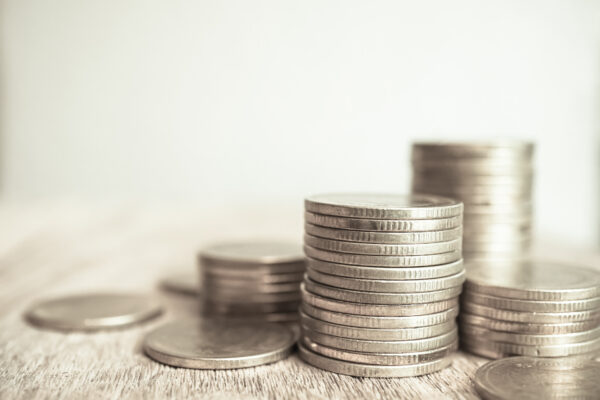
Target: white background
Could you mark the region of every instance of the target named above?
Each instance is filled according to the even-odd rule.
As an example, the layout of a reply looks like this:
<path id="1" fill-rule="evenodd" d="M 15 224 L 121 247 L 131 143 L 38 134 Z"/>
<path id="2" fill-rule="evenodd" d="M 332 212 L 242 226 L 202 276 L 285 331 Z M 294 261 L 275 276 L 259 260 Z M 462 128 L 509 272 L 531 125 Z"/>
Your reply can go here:
<path id="1" fill-rule="evenodd" d="M 412 139 L 521 137 L 537 141 L 536 224 L 539 234 L 588 247 L 598 242 L 600 91 L 600 1 L 461 1 L 350 1 L 216 0 L 212 1 L 86 0 L 3 0 L 2 4 L 1 115 L 2 155 L 1 182 L 4 198 L 35 200 L 68 196 L 92 199 L 139 199 L 152 202 L 189 201 L 203 208 L 288 205 L 300 209 L 302 197 L 310 193 L 345 190 L 408 191 L 410 178 L 409 150 Z"/>

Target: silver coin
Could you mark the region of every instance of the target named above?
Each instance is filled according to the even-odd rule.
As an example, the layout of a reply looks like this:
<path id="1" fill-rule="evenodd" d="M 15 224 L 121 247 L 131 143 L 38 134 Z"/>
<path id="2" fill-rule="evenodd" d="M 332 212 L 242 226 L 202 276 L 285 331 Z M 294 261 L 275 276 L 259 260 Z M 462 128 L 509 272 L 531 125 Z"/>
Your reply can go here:
<path id="1" fill-rule="evenodd" d="M 249 274 L 240 274 L 236 271 L 224 269 L 220 271 L 214 270 L 210 270 L 204 271 L 205 279 L 209 281 L 216 280 L 225 280 L 235 285 L 251 285 L 256 283 L 263 284 L 272 284 L 296 282 L 302 281 L 305 268 L 303 264 L 301 272 L 285 273 L 260 273 L 253 272 Z"/>
<path id="2" fill-rule="evenodd" d="M 307 270 L 309 269 L 332 275 L 362 279 L 389 280 L 416 280 L 440 278 L 447 276 L 454 275 L 460 272 L 464 269 L 462 260 L 436 266 L 411 268 L 407 267 L 396 268 L 386 267 L 381 268 L 373 267 L 356 266 L 332 263 L 309 258 L 307 258 Z"/>
<path id="3" fill-rule="evenodd" d="M 482 206 L 496 204 L 511 204 L 517 202 L 530 202 L 532 195 L 528 192 L 511 194 L 491 193 L 465 193 L 448 190 L 435 189 L 427 186 L 413 186 L 412 189 L 414 193 L 421 193 L 426 190 L 431 193 L 435 193 L 440 195 L 449 196 L 459 199 L 465 204 L 465 208 L 468 209 L 470 205 Z"/>
<path id="4" fill-rule="evenodd" d="M 476 185 L 471 183 L 462 185 L 456 184 L 450 184 L 446 181 L 439 183 L 430 179 L 423 181 L 416 179 L 412 182 L 413 191 L 420 193 L 426 190 L 435 193 L 443 193 L 459 199 L 481 196 L 493 196 L 511 198 L 516 198 L 531 197 L 533 189 L 530 182 L 520 182 L 510 185 L 484 184 Z"/>
<path id="5" fill-rule="evenodd" d="M 327 321 L 332 323 L 351 327 L 385 329 L 402 329 L 426 327 L 433 325 L 443 324 L 454 320 L 458 315 L 458 306 L 434 313 L 421 315 L 392 317 L 388 316 L 372 316 L 349 314 L 326 310 L 303 303 L 301 308 L 304 313 L 318 319 Z"/>
<path id="6" fill-rule="evenodd" d="M 244 264 L 275 264 L 301 262 L 303 259 L 302 249 L 297 244 L 277 241 L 249 241 L 247 242 L 234 242 L 217 244 L 203 249 L 200 254 L 200 259 L 203 261 L 224 262 Z"/>
<path id="7" fill-rule="evenodd" d="M 419 364 L 436 360 L 447 356 L 458 348 L 458 342 L 437 349 L 420 352 L 396 354 L 391 354 L 383 353 L 377 354 L 346 351 L 326 346 L 313 342 L 306 336 L 301 339 L 306 347 L 312 351 L 323 356 L 344 361 L 373 365 L 397 366 L 402 365 Z"/>
<path id="8" fill-rule="evenodd" d="M 192 273 L 179 273 L 166 276 L 161 280 L 160 284 L 162 288 L 170 292 L 187 295 L 193 296 L 197 296 L 200 292 L 199 278 L 198 274 Z"/>
<path id="9" fill-rule="evenodd" d="M 28 321 L 34 325 L 45 328 L 69 331 L 73 330 L 85 331 L 123 327 L 151 319 L 161 314 L 162 308 L 158 302 L 148 296 L 118 293 L 91 293 L 87 294 L 74 295 L 42 301 L 35 304 L 26 311 L 25 316 Z"/>
<path id="10" fill-rule="evenodd" d="M 376 244 L 353 242 L 347 242 L 320 238 L 309 235 L 304 235 L 304 241 L 305 245 L 324 250 L 346 253 L 371 255 L 402 256 L 427 255 L 445 253 L 461 249 L 462 239 L 457 239 L 445 242 L 420 244 L 402 244 L 398 245 L 390 244 Z"/>
<path id="11" fill-rule="evenodd" d="M 456 298 L 430 303 L 418 304 L 396 305 L 368 304 L 335 300 L 326 298 L 307 291 L 303 283 L 301 290 L 303 303 L 307 303 L 313 306 L 332 311 L 348 314 L 372 316 L 410 316 L 430 314 L 447 310 L 458 306 L 458 299 Z"/>
<path id="12" fill-rule="evenodd" d="M 526 334 L 559 334 L 580 332 L 589 330 L 600 326 L 600 320 L 591 320 L 579 322 L 547 324 L 537 324 L 497 320 L 476 315 L 463 312 L 460 316 L 461 322 L 466 324 L 479 326 L 490 330 Z"/>
<path id="13" fill-rule="evenodd" d="M 451 320 L 435 325 L 413 328 L 396 328 L 392 329 L 370 328 L 360 328 L 341 325 L 328 322 L 314 318 L 300 311 L 300 318 L 301 324 L 316 332 L 327 334 L 329 335 L 354 339 L 369 340 L 411 340 L 422 339 L 441 335 L 452 330 L 456 327 L 455 321 Z"/>
<path id="14" fill-rule="evenodd" d="M 334 194 L 325 194 L 312 196 L 305 199 L 305 210 L 319 214 L 344 217 L 380 219 L 432 219 L 445 218 L 460 215 L 462 211 L 462 205 L 455 200 L 427 195 L 418 196 L 408 195 L 373 193 L 338 193 Z"/>
<path id="15" fill-rule="evenodd" d="M 480 340 L 500 342 L 524 345 L 536 346 L 541 345 L 556 345 L 577 343 L 586 342 L 600 338 L 600 327 L 598 326 L 590 330 L 581 332 L 560 334 L 523 334 L 490 330 L 479 326 L 466 324 L 461 319 L 461 334 L 465 334 L 479 338 Z"/>
<path id="16" fill-rule="evenodd" d="M 227 313 L 231 314 L 266 313 L 279 313 L 284 312 L 297 311 L 300 305 L 300 301 L 263 303 L 251 303 L 244 301 L 237 303 L 231 302 L 216 301 L 210 298 L 203 301 L 203 309 L 208 312 Z"/>
<path id="17" fill-rule="evenodd" d="M 455 251 L 441 254 L 418 256 L 385 256 L 357 255 L 345 253 L 340 253 L 318 249 L 308 246 L 304 247 L 305 252 L 308 257 L 324 261 L 341 264 L 383 267 L 407 267 L 428 266 L 444 264 L 456 261 L 461 259 L 461 251 Z"/>
<path id="18" fill-rule="evenodd" d="M 390 304 L 419 304 L 436 302 L 458 297 L 462 290 L 462 285 L 442 290 L 427 292 L 403 293 L 380 293 L 351 290 L 332 287 L 320 284 L 309 279 L 305 279 L 304 283 L 306 290 L 320 296 L 338 300 L 358 303 L 375 304 L 379 305 Z"/>
<path id="19" fill-rule="evenodd" d="M 300 300 L 300 295 L 299 291 L 280 293 L 246 293 L 233 290 L 216 289 L 215 287 L 204 287 L 204 295 L 210 298 L 215 302 L 239 301 L 249 303 L 265 303 L 286 302 L 290 302 Z"/>
<path id="20" fill-rule="evenodd" d="M 466 240 L 464 242 L 463 248 L 466 253 L 480 252 L 495 253 L 507 253 L 522 252 L 528 250 L 531 246 L 531 239 L 527 238 L 526 240 L 522 240 L 518 242 L 512 242 L 514 243 L 496 241 L 485 243 L 486 242 L 481 242 Z"/>
<path id="21" fill-rule="evenodd" d="M 283 283 L 265 284 L 264 283 L 260 284 L 249 282 L 242 284 L 238 281 L 232 281 L 212 279 L 208 280 L 205 279 L 204 286 L 206 290 L 221 293 L 227 293 L 234 292 L 240 295 L 252 295 L 260 293 L 285 293 L 297 291 L 299 290 L 300 281 Z"/>
<path id="22" fill-rule="evenodd" d="M 292 274 L 303 273 L 305 269 L 305 265 L 304 260 L 301 262 L 278 264 L 266 264 L 262 265 L 250 264 L 241 264 L 219 263 L 202 261 L 201 268 L 203 276 L 219 276 L 237 278 L 257 279 L 258 277 L 275 275 L 288 275 Z"/>
<path id="23" fill-rule="evenodd" d="M 378 219 L 350 218 L 317 214 L 309 212 L 304 213 L 305 222 L 311 224 L 331 228 L 355 230 L 370 231 L 393 232 L 433 231 L 449 229 L 455 228 L 460 226 L 462 222 L 462 215 L 439 219 L 388 220 Z"/>
<path id="24" fill-rule="evenodd" d="M 480 206 L 472 205 L 465 208 L 463 215 L 466 214 L 482 214 L 486 215 L 491 214 L 498 214 L 513 213 L 519 215 L 531 215 L 533 212 L 533 206 L 532 202 L 518 202 L 514 204 L 495 204 L 484 206 Z"/>
<path id="25" fill-rule="evenodd" d="M 464 350 L 469 352 L 487 357 L 493 354 L 500 354 L 508 356 L 520 355 L 538 357 L 566 357 L 594 352 L 600 350 L 600 340 L 596 339 L 591 341 L 571 344 L 550 345 L 546 346 L 540 345 L 533 346 L 483 340 L 474 336 L 469 335 L 461 331 L 460 347 Z"/>
<path id="26" fill-rule="evenodd" d="M 340 374 L 361 377 L 408 377 L 424 375 L 435 372 L 447 367 L 451 364 L 451 358 L 447 357 L 425 363 L 417 364 L 411 364 L 399 366 L 385 366 L 354 363 L 334 359 L 320 355 L 308 349 L 303 345 L 298 345 L 300 358 L 309 364 L 321 369 Z"/>
<path id="27" fill-rule="evenodd" d="M 362 340 L 345 338 L 334 336 L 316 332 L 302 325 L 302 334 L 317 343 L 342 350 L 370 353 L 407 353 L 431 350 L 450 345 L 458 339 L 457 328 L 438 336 L 422 339 L 411 340 L 391 341 Z"/>
<path id="28" fill-rule="evenodd" d="M 445 185 L 452 186 L 457 185 L 461 186 L 466 185 L 512 185 L 533 184 L 533 173 L 511 174 L 479 175 L 467 175 L 451 169 L 437 170 L 417 170 L 413 176 L 413 180 L 420 182 L 426 182 L 431 181 L 435 186 L 440 185 Z"/>
<path id="29" fill-rule="evenodd" d="M 590 298 L 591 299 L 572 300 L 556 301 L 526 300 L 489 296 L 469 290 L 463 294 L 463 301 L 506 310 L 536 312 L 567 312 L 591 310 L 600 308 L 600 297 Z"/>
<path id="30" fill-rule="evenodd" d="M 469 265 L 465 288 L 487 295 L 527 300 L 573 300 L 588 299 L 600 296 L 600 272 L 583 268 L 539 261 L 530 261 L 513 264 Z"/>
<path id="31" fill-rule="evenodd" d="M 600 310 L 591 310 L 572 312 L 540 312 L 520 311 L 504 310 L 477 304 L 468 302 L 463 302 L 461 306 L 463 312 L 498 320 L 513 322 L 530 323 L 545 324 L 581 322 L 591 320 L 600 320 Z"/>
<path id="32" fill-rule="evenodd" d="M 600 377 L 600 363 L 592 360 L 585 361 L 579 360 L 547 359 L 528 357 L 513 357 L 488 363 L 477 370 L 474 381 L 477 392 L 485 399 L 512 400 L 517 398 L 526 400 L 566 398 L 579 399 L 597 399 L 600 392 L 600 381 L 596 378 Z"/>
<path id="33" fill-rule="evenodd" d="M 281 360 L 290 354 L 295 343 L 295 338 L 293 332 L 285 326 L 278 324 L 251 322 L 228 321 L 215 319 L 199 319 L 173 322 L 162 326 L 151 332 L 144 338 L 144 350 L 150 357 L 159 362 L 178 367 L 201 369 L 232 369 L 249 367 L 266 364 Z"/>
<path id="34" fill-rule="evenodd" d="M 238 313 L 223 313 L 212 311 L 214 312 L 203 313 L 206 317 L 216 319 L 224 319 L 228 321 L 240 321 L 245 322 L 250 321 L 275 322 L 279 323 L 296 322 L 300 321 L 298 312 L 274 313 L 246 313 L 242 314 Z"/>
<path id="35" fill-rule="evenodd" d="M 452 162 L 446 161 L 421 161 L 412 163 L 413 169 L 413 177 L 417 177 L 423 174 L 430 174 L 450 171 L 454 174 L 461 174 L 467 176 L 475 176 L 519 175 L 517 174 L 529 175 L 533 173 L 533 167 L 531 163 L 527 161 L 521 162 L 506 162 L 494 160 L 483 160 L 479 161 L 465 160 L 453 160 Z"/>
<path id="36" fill-rule="evenodd" d="M 420 232 L 374 232 L 349 230 L 323 227 L 306 223 L 304 227 L 306 233 L 313 236 L 329 239 L 342 241 L 364 243 L 397 244 L 408 244 L 431 243 L 445 242 L 462 238 L 462 228 L 460 227 L 440 231 Z"/>
<path id="37" fill-rule="evenodd" d="M 443 159 L 458 159 L 460 160 L 473 158 L 478 159 L 517 159 L 530 159 L 533 155 L 535 146 L 532 142 L 518 141 L 509 141 L 478 142 L 415 142 L 412 146 L 412 155 L 413 159 L 432 159 L 436 160 Z"/>
<path id="38" fill-rule="evenodd" d="M 420 280 L 370 280 L 340 277 L 319 272 L 308 268 L 307 275 L 312 281 L 333 287 L 361 291 L 387 293 L 404 293 L 427 292 L 436 291 L 453 288 L 461 285 L 465 279 L 465 272 L 462 271 L 454 275 L 441 278 Z"/>

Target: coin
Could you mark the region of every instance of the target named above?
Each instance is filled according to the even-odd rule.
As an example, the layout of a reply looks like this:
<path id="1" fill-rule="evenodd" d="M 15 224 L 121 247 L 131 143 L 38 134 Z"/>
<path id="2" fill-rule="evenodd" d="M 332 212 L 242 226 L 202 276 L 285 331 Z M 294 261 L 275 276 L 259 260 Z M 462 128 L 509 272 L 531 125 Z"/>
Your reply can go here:
<path id="1" fill-rule="evenodd" d="M 440 324 L 413 328 L 395 328 L 391 329 L 373 328 L 363 328 L 346 326 L 327 322 L 312 317 L 300 311 L 300 320 L 303 325 L 316 332 L 322 333 L 334 336 L 356 339 L 369 340 L 410 340 L 421 339 L 440 335 L 449 331 L 455 328 L 456 324 L 454 320 L 449 320 Z"/>
<path id="2" fill-rule="evenodd" d="M 240 278 L 257 279 L 258 276 L 277 275 L 286 275 L 299 273 L 303 273 L 305 269 L 304 259 L 302 262 L 287 263 L 281 264 L 232 264 L 228 262 L 223 262 L 201 261 L 202 271 L 203 275 L 209 275 L 230 276 Z"/>
<path id="3" fill-rule="evenodd" d="M 489 295 L 527 300 L 552 300 L 556 301 L 563 300 L 575 300 L 588 299 L 600 296 L 600 272 L 578 267 L 530 260 L 514 264 L 498 265 L 470 265 L 468 269 L 468 279 L 464 286 L 470 290 Z"/>
<path id="4" fill-rule="evenodd" d="M 215 301 L 210 298 L 208 298 L 203 301 L 204 310 L 208 311 L 232 314 L 267 313 L 277 313 L 293 311 L 297 311 L 300 305 L 300 301 L 263 303 L 235 302 L 225 302 L 221 300 Z"/>
<path id="5" fill-rule="evenodd" d="M 251 295 L 259 293 L 275 293 L 297 292 L 301 281 L 282 283 L 269 284 L 238 281 L 230 281 L 223 279 L 211 279 L 209 280 L 205 280 L 205 290 L 214 293 L 229 293 L 234 292 L 239 295 Z"/>
<path id="6" fill-rule="evenodd" d="M 225 302 L 223 303 L 240 301 L 247 303 L 266 303 L 289 302 L 300 300 L 300 293 L 297 291 L 281 293 L 246 293 L 233 290 L 216 289 L 215 287 L 205 287 L 204 292 L 205 296 L 210 297 L 214 301 Z"/>
<path id="7" fill-rule="evenodd" d="M 332 263 L 311 258 L 307 258 L 307 267 L 312 270 L 327 274 L 352 278 L 383 280 L 418 280 L 439 278 L 457 274 L 464 269 L 462 260 L 455 261 L 450 263 L 433 266 L 411 268 L 409 267 L 402 267 L 398 268 L 388 267 L 379 268 Z"/>
<path id="8" fill-rule="evenodd" d="M 300 282 L 303 278 L 305 268 L 303 264 L 301 272 L 287 273 L 265 273 L 252 271 L 252 273 L 246 274 L 241 274 L 237 271 L 228 270 L 224 268 L 220 271 L 216 270 L 210 270 L 204 271 L 207 280 L 211 281 L 216 280 L 225 280 L 233 285 L 274 284 L 296 282 Z"/>
<path id="9" fill-rule="evenodd" d="M 303 312 L 315 318 L 336 324 L 354 327 L 390 329 L 397 329 L 426 327 L 445 323 L 449 321 L 454 321 L 458 314 L 458 306 L 430 314 L 417 315 L 411 316 L 373 316 L 350 314 L 327 310 L 312 306 L 307 303 L 303 303 L 301 308 Z"/>
<path id="10" fill-rule="evenodd" d="M 299 262 L 303 261 L 302 249 L 297 244 L 277 241 L 248 241 L 246 242 L 234 242 L 217 244 L 203 249 L 200 254 L 200 260 L 205 261 L 228 262 L 236 264 L 278 264 Z"/>
<path id="11" fill-rule="evenodd" d="M 422 219 L 404 220 L 352 218 L 317 214 L 309 212 L 305 212 L 305 223 L 332 228 L 369 231 L 398 232 L 427 231 L 435 231 L 455 228 L 460 226 L 462 219 L 462 215 L 439 219 Z"/>
<path id="12" fill-rule="evenodd" d="M 451 199 L 428 195 L 421 195 L 417 196 L 392 194 L 370 193 L 337 193 L 311 196 L 305 199 L 305 210 L 315 213 L 334 216 L 379 219 L 436 219 L 456 216 L 461 214 L 462 208 L 461 203 Z"/>
<path id="13" fill-rule="evenodd" d="M 320 238 L 309 235 L 304 235 L 304 241 L 305 245 L 324 250 L 346 253 L 372 255 L 414 256 L 415 255 L 427 255 L 445 253 L 460 250 L 462 239 L 456 239 L 451 241 L 435 243 L 415 244 L 376 244 L 353 242 L 347 242 Z"/>
<path id="14" fill-rule="evenodd" d="M 575 300 L 555 301 L 522 300 L 484 295 L 470 290 L 464 292 L 463 299 L 464 302 L 470 302 L 495 308 L 518 311 L 539 312 L 570 312 L 577 311 L 592 310 L 600 308 L 600 297 L 596 297 L 588 299 Z"/>
<path id="15" fill-rule="evenodd" d="M 447 357 L 425 363 L 396 366 L 382 366 L 354 363 L 338 360 L 323 356 L 309 350 L 304 345 L 298 344 L 300 358 L 314 366 L 332 372 L 345 375 L 364 377 L 407 377 L 423 375 L 441 370 L 451 364 L 451 358 Z"/>
<path id="16" fill-rule="evenodd" d="M 198 275 L 193 273 L 179 273 L 166 276 L 161 280 L 161 287 L 168 291 L 175 293 L 193 296 L 197 296 L 200 292 L 199 279 Z"/>
<path id="17" fill-rule="evenodd" d="M 461 251 L 455 251 L 441 254 L 421 256 L 384 256 L 358 255 L 321 250 L 305 245 L 304 249 L 307 256 L 313 258 L 324 261 L 341 264 L 387 267 L 405 267 L 428 266 L 444 264 L 456 261 L 461 259 Z"/>
<path id="18" fill-rule="evenodd" d="M 162 326 L 151 332 L 144 339 L 144 350 L 150 357 L 159 362 L 178 367 L 201 369 L 229 369 L 249 367 L 266 364 L 281 360 L 290 354 L 295 342 L 295 338 L 293 332 L 284 326 L 277 324 L 228 321 L 213 319 L 200 319 L 173 322 Z"/>
<path id="19" fill-rule="evenodd" d="M 298 312 L 267 313 L 234 313 L 212 312 L 208 312 L 204 314 L 207 317 L 215 319 L 223 319 L 229 321 L 243 321 L 241 322 L 254 321 L 275 322 L 279 323 L 296 322 L 299 320 L 299 316 Z"/>
<path id="20" fill-rule="evenodd" d="M 433 361 L 447 356 L 458 348 L 458 343 L 455 342 L 447 346 L 441 347 L 437 349 L 411 353 L 393 354 L 382 353 L 378 354 L 346 351 L 319 344 L 311 341 L 308 337 L 304 337 L 303 340 L 305 346 L 312 351 L 323 356 L 345 361 L 373 365 L 379 365 L 394 366 L 412 364 L 418 364 Z"/>
<path id="21" fill-rule="evenodd" d="M 479 326 L 490 330 L 528 334 L 558 334 L 580 332 L 592 329 L 600 326 L 600 320 L 591 320 L 579 322 L 546 324 L 537 324 L 497 320 L 463 312 L 460 318 L 463 323 Z"/>
<path id="22" fill-rule="evenodd" d="M 307 223 L 304 227 L 306 234 L 318 237 L 335 240 L 364 243 L 399 244 L 436 243 L 460 239 L 462 235 L 462 231 L 461 227 L 438 231 L 420 232 L 374 232 L 350 230 L 323 227 Z"/>
<path id="23" fill-rule="evenodd" d="M 356 315 L 379 316 L 410 316 L 430 314 L 447 310 L 458 306 L 458 298 L 453 298 L 432 303 L 398 305 L 364 304 L 330 299 L 308 292 L 302 283 L 301 290 L 303 303 L 307 303 L 313 306 L 332 311 Z"/>
<path id="24" fill-rule="evenodd" d="M 159 315 L 162 311 L 162 307 L 151 298 L 146 296 L 118 293 L 92 293 L 88 294 L 73 295 L 39 302 L 28 309 L 25 314 L 27 320 L 34 325 L 44 328 L 69 331 L 74 330 L 87 331 L 123 327 L 151 319 Z"/>
<path id="25" fill-rule="evenodd" d="M 437 169 L 421 170 L 417 169 L 414 179 L 419 182 L 432 182 L 434 187 L 442 184 L 451 185 L 497 185 L 501 186 L 508 185 L 519 185 L 524 183 L 533 184 L 533 173 L 513 174 L 475 175 L 467 175 L 459 171 L 448 168 L 445 169 Z"/>
<path id="26" fill-rule="evenodd" d="M 600 326 L 587 331 L 573 333 L 555 334 L 524 334 L 491 330 L 474 325 L 470 325 L 461 320 L 461 334 L 465 334 L 476 337 L 482 340 L 534 346 L 559 345 L 586 342 L 600 338 Z"/>
<path id="27" fill-rule="evenodd" d="M 477 392 L 485 399 L 509 400 L 516 399 L 543 399 L 558 398 L 597 399 L 600 392 L 600 382 L 597 378 L 600 374 L 600 363 L 592 360 L 584 361 L 580 360 L 576 361 L 560 359 L 559 360 L 528 357 L 513 357 L 488 363 L 477 370 L 474 381 Z"/>
<path id="28" fill-rule="evenodd" d="M 456 341 L 458 337 L 456 328 L 446 333 L 434 337 L 412 340 L 388 341 L 363 340 L 344 338 L 316 332 L 302 325 L 302 333 L 314 342 L 327 346 L 343 350 L 371 353 L 403 353 L 418 352 L 436 349 L 449 345 Z"/>
<path id="29" fill-rule="evenodd" d="M 501 159 L 516 160 L 529 159 L 533 155 L 534 149 L 534 144 L 530 142 L 518 141 L 496 141 L 494 142 L 414 142 L 412 148 L 412 159 L 420 161 L 424 159 L 440 160 L 441 159 L 463 160 L 472 158 L 477 159 Z"/>
<path id="30" fill-rule="evenodd" d="M 448 289 L 459 286 L 464 282 L 465 276 L 464 270 L 454 275 L 441 278 L 418 280 L 371 280 L 340 277 L 319 272 L 308 268 L 307 275 L 312 281 L 334 287 L 362 291 L 388 293 L 403 293 L 428 292 Z"/>
<path id="31" fill-rule="evenodd" d="M 477 304 L 468 302 L 463 302 L 461 307 L 464 312 L 498 320 L 514 322 L 543 324 L 566 323 L 571 323 L 592 320 L 600 320 L 600 310 L 591 310 L 572 312 L 540 312 L 520 311 L 504 310 Z"/>

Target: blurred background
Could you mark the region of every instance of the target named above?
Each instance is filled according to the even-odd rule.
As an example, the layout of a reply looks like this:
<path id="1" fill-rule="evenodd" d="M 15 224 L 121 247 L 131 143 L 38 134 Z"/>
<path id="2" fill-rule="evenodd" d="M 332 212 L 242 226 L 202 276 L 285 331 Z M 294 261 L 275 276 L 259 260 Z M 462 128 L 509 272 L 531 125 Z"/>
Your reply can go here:
<path id="1" fill-rule="evenodd" d="M 171 205 L 189 204 L 214 217 L 231 217 L 229 210 L 253 209 L 253 224 L 279 224 L 277 218 L 265 221 L 274 208 L 280 207 L 301 230 L 303 197 L 312 193 L 336 191 L 410 191 L 410 144 L 413 140 L 514 138 L 537 142 L 535 195 L 537 236 L 585 247 L 598 246 L 600 221 L 600 2 L 592 0 L 468 1 L 330 1 L 233 0 L 197 1 L 108 0 L 1 0 L 0 129 L 0 193 L 5 202 L 20 204 L 72 199 L 82 202 L 125 201 Z"/>

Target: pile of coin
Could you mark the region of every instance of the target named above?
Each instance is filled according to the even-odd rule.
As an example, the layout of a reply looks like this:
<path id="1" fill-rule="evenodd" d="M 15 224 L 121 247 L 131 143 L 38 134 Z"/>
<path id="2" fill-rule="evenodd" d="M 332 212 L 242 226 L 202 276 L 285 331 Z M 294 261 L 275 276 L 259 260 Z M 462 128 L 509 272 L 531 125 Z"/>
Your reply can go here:
<path id="1" fill-rule="evenodd" d="M 512 355 L 547 357 L 573 356 L 592 357 L 600 352 L 600 272 L 578 267 L 530 260 L 511 263 L 467 265 L 467 279 L 461 301 L 461 313 L 459 318 L 462 348 L 473 353 L 491 358 L 500 358 Z"/>
<path id="2" fill-rule="evenodd" d="M 305 270 L 304 256 L 299 245 L 284 242 L 268 241 L 224 243 L 205 248 L 199 255 L 199 265 L 202 278 L 202 287 L 201 294 L 203 314 L 215 317 L 221 316 L 279 322 L 297 321 L 300 298 L 300 286 Z"/>
<path id="3" fill-rule="evenodd" d="M 458 297 L 461 292 L 465 274 L 461 257 L 462 203 L 449 199 L 433 196 L 410 196 L 379 194 L 332 194 L 309 197 L 305 202 L 305 253 L 307 257 L 307 272 L 302 288 L 300 357 L 310 364 L 329 371 L 347 375 L 369 377 L 397 377 L 421 375 L 440 370 L 450 364 L 449 356 L 458 346 L 456 319 L 458 312 Z"/>
<path id="4" fill-rule="evenodd" d="M 531 242 L 532 216 L 533 144 L 524 142 L 468 143 L 436 143 L 414 143 L 412 149 L 413 178 L 412 185 L 412 193 L 426 193 L 456 198 L 464 203 L 464 231 L 463 254 L 466 261 L 495 259 L 510 260 L 521 258 L 528 253 Z"/>

